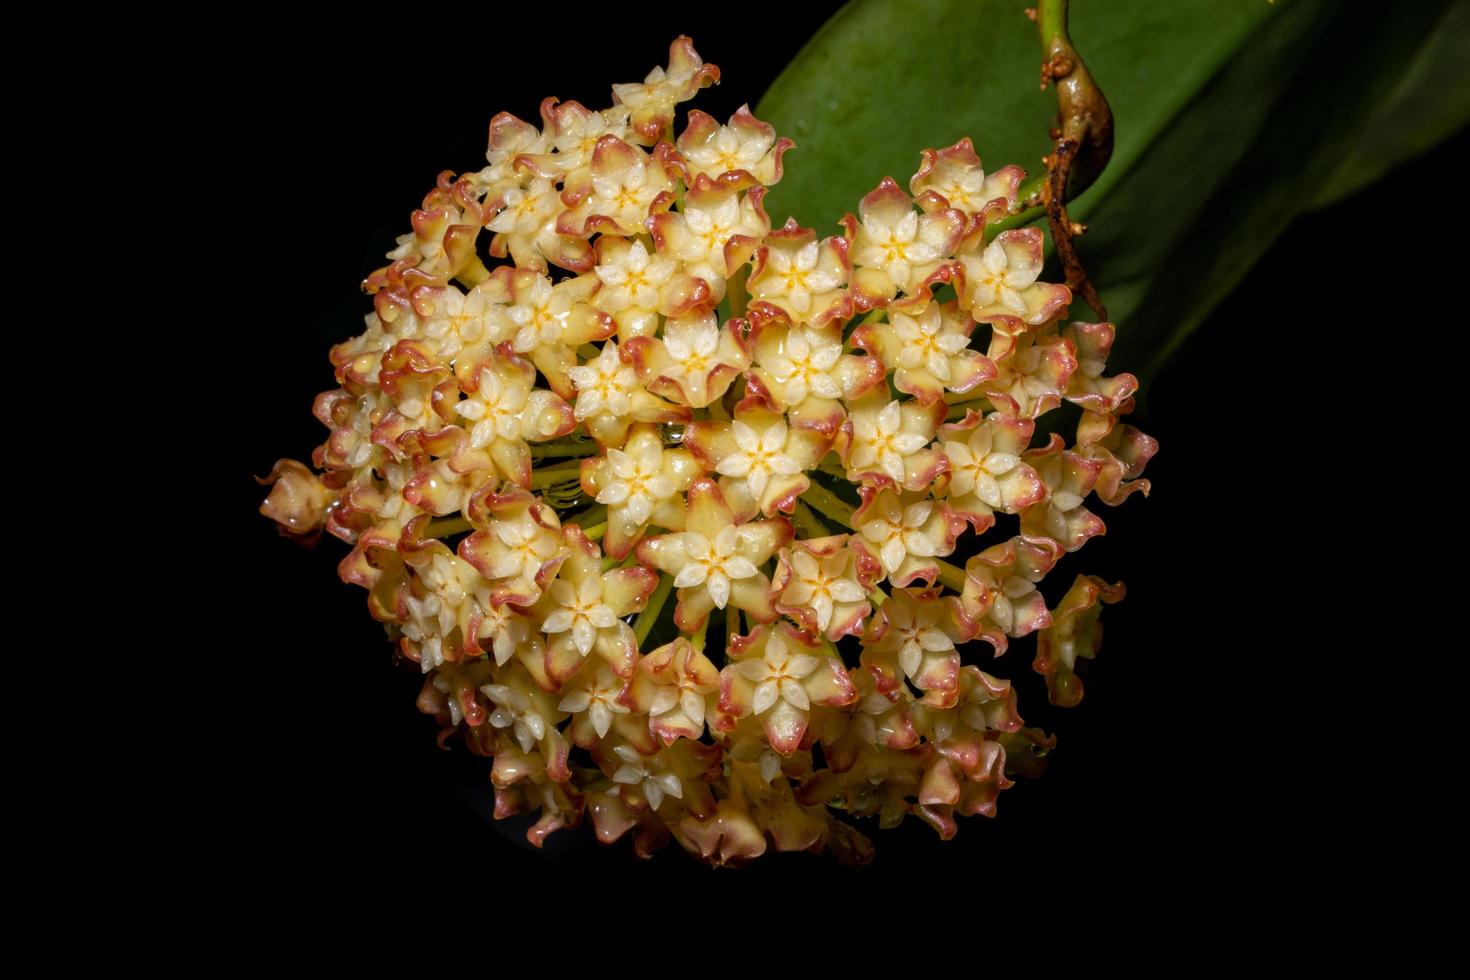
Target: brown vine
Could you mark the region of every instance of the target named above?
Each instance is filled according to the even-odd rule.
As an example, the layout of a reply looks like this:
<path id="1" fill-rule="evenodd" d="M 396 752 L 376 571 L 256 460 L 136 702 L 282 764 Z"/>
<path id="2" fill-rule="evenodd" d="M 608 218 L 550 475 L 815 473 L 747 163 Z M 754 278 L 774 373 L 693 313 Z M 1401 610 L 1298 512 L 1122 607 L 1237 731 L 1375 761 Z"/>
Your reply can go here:
<path id="1" fill-rule="evenodd" d="M 1074 239 L 1085 232 L 1085 226 L 1070 220 L 1065 201 L 1078 195 L 1095 181 L 1107 165 L 1113 150 L 1113 116 L 1105 97 L 1067 35 L 1067 0 L 1041 0 L 1036 19 L 1040 28 L 1045 59 L 1041 69 L 1041 85 L 1055 84 L 1058 102 L 1057 126 L 1050 132 L 1054 149 L 1044 160 L 1048 172 L 1041 193 L 1056 252 L 1064 267 L 1066 285 L 1078 293 L 1102 320 L 1107 320 L 1107 312 L 1078 255 Z"/>

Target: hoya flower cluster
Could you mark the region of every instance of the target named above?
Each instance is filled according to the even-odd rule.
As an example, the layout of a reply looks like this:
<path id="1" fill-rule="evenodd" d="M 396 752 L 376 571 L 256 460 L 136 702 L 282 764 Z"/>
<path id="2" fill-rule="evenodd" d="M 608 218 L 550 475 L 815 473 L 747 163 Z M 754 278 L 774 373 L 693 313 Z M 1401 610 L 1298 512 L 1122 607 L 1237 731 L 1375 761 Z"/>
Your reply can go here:
<path id="1" fill-rule="evenodd" d="M 603 842 L 632 833 L 640 855 L 672 839 L 709 862 L 736 862 L 776 850 L 829 848 L 861 861 L 870 845 L 836 810 L 891 826 L 913 813 L 950 837 L 958 815 L 991 814 L 1013 771 L 1033 771 L 1049 737 L 1023 726 L 1011 685 L 976 664 L 1024 635 L 1038 633 L 1036 664 L 1059 705 L 1081 699 L 1075 664 L 1099 649 L 1099 604 L 1117 601 L 1123 589 L 1084 575 L 1050 608 L 1037 586 L 1059 560 L 1105 529 L 1089 498 L 1115 505 L 1133 491 L 1156 443 L 1125 423 L 1136 380 L 1103 373 L 1115 329 L 1108 323 L 1065 323 L 1070 290 L 1041 281 L 1042 232 L 991 227 L 1017 209 L 1018 167 L 985 173 L 968 139 L 924 154 L 907 190 L 886 178 L 828 238 L 790 222 L 774 228 L 762 202 L 792 144 L 743 108 L 723 124 L 696 109 L 675 137 L 675 107 L 720 77 L 682 36 L 643 83 L 616 85 L 611 109 L 545 100 L 539 127 L 503 113 L 491 122 L 487 167 L 473 174 L 443 174 L 384 266 L 364 282 L 374 302 L 365 332 L 331 350 L 339 387 L 318 397 L 314 412 L 331 432 L 308 466 L 281 460 L 264 511 L 297 536 L 327 531 L 352 545 L 339 573 L 367 590 L 369 608 L 426 676 L 418 706 L 493 761 L 497 816 L 539 810 L 532 841 L 588 817 Z M 1082 409 L 1074 440 L 1037 437 L 1037 419 L 1067 401 Z"/>

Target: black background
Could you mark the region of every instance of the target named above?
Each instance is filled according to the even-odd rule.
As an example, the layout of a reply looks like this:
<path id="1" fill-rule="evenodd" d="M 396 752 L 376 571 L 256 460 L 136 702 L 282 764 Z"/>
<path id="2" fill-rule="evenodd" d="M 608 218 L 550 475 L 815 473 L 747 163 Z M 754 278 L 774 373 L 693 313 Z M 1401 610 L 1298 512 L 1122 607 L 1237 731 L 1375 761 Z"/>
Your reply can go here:
<path id="1" fill-rule="evenodd" d="M 454 30 L 366 21 L 346 29 L 301 23 L 269 29 L 266 55 L 233 72 L 218 95 L 230 112 L 229 149 L 243 165 L 228 187 L 234 211 L 233 261 L 257 287 L 232 308 L 218 345 L 237 383 L 226 423 L 239 454 L 214 518 L 231 534 L 232 615 L 210 646 L 218 676 L 207 694 L 230 703 L 229 722 L 201 735 L 197 769 L 216 801 L 203 829 L 227 858 L 231 881 L 272 881 L 285 904 L 352 894 L 402 911 L 537 884 L 594 888 L 675 886 L 678 894 L 762 889 L 900 903 L 921 884 L 948 881 L 973 899 L 1015 899 L 1123 884 L 1198 891 L 1264 845 L 1291 849 L 1311 836 L 1275 780 L 1300 766 L 1279 762 L 1286 683 L 1304 652 L 1296 562 L 1315 560 L 1299 519 L 1315 484 L 1295 446 L 1324 411 L 1300 365 L 1335 370 L 1312 283 L 1342 283 L 1348 243 L 1363 241 L 1365 216 L 1391 214 L 1399 200 L 1391 184 L 1297 221 L 1149 388 L 1141 424 L 1163 447 L 1148 469 L 1155 491 L 1115 510 L 1099 507 L 1109 533 L 1066 560 L 1054 576 L 1062 587 L 1080 570 L 1127 582 L 1129 597 L 1104 615 L 1107 635 L 1100 658 L 1085 669 L 1087 697 L 1077 710 L 1052 712 L 1029 662 L 1033 641 L 1019 641 L 997 671 L 1018 679 L 1023 717 L 1059 734 L 1049 772 L 1002 794 L 997 819 L 962 819 L 957 839 L 943 843 L 915 818 L 891 833 L 870 828 L 879 857 L 866 871 L 850 872 L 823 856 L 770 854 L 740 872 L 706 870 L 673 845 L 643 864 L 625 841 L 604 849 L 585 826 L 553 835 L 539 853 L 524 842 L 525 820 L 491 822 L 488 762 L 434 747 L 435 725 L 412 705 L 422 679 L 412 665 L 398 667 L 359 590 L 339 583 L 334 567 L 347 548 L 329 537 L 309 552 L 278 536 L 256 509 L 264 492 L 251 480 L 282 456 L 306 459 L 325 434 L 309 413 L 312 395 L 333 386 L 326 346 L 357 332 L 370 306 L 355 285 L 380 262 L 439 170 L 480 166 L 487 120 L 502 108 L 533 121 L 542 95 L 607 105 L 611 81 L 632 81 L 666 58 L 668 40 L 684 31 L 724 76 L 694 104 L 721 119 L 758 94 L 836 5 L 802 4 L 783 9 L 781 31 L 760 32 L 722 12 L 658 17 L 629 5 L 622 25 L 553 10 L 493 13 L 471 31 L 458 13 Z M 1459 144 L 1412 165 L 1395 180 L 1418 186 L 1466 159 Z"/>

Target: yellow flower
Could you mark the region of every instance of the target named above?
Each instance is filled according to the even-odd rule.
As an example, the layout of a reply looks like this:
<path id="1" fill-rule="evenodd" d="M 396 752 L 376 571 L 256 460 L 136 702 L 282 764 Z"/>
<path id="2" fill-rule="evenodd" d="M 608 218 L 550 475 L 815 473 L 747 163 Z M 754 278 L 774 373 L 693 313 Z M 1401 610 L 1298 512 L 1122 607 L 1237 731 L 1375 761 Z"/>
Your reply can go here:
<path id="1" fill-rule="evenodd" d="M 1031 227 L 994 233 L 1016 206 L 1020 168 L 985 173 L 968 139 L 923 154 L 908 191 L 886 177 L 828 239 L 791 221 L 773 230 L 763 202 L 793 144 L 743 107 L 724 125 L 696 110 L 675 139 L 674 108 L 720 77 L 681 36 L 666 66 L 613 90 L 616 104 L 599 110 L 547 99 L 539 127 L 503 113 L 492 119 L 486 167 L 464 176 L 442 175 L 384 265 L 363 283 L 373 302 L 362 333 L 330 350 L 337 383 L 312 409 L 330 432 L 312 462 L 278 461 L 262 511 L 286 533 L 310 540 L 324 531 L 351 544 L 338 574 L 367 591 L 370 611 L 425 677 L 417 704 L 491 762 L 496 817 L 540 809 L 529 840 L 588 819 L 605 843 L 632 832 L 639 854 L 670 839 L 711 863 L 745 862 L 768 850 L 836 848 L 860 860 L 872 850 L 833 808 L 893 826 L 911 814 L 952 836 L 957 815 L 992 814 L 1018 752 L 1049 737 L 1023 726 L 1011 685 L 966 662 L 1038 633 L 1036 667 L 1058 705 L 1080 699 L 1079 663 L 1098 652 L 1100 605 L 1121 599 L 1122 588 L 1084 574 L 1053 611 L 1037 586 L 1060 558 L 1104 531 L 1090 499 L 1112 505 L 1149 486 L 1141 474 L 1158 445 L 1121 419 L 1132 407 L 1136 378 L 1105 373 L 1114 325 L 1066 322 L 1069 288 L 1042 281 L 1042 233 Z M 1082 411 L 1075 438 L 1031 446 L 1042 417 L 1068 400 Z M 1014 515 L 1008 540 L 989 538 L 998 515 Z"/>

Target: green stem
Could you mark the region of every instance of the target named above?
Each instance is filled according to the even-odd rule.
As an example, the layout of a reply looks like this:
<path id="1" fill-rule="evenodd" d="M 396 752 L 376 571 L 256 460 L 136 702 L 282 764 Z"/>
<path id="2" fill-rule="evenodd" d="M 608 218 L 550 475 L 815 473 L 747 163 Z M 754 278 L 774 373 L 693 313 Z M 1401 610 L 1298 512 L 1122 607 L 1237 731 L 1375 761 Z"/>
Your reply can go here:
<path id="1" fill-rule="evenodd" d="M 601 449 L 597 443 L 589 440 L 561 440 L 530 445 L 530 453 L 533 459 L 544 458 L 569 457 L 583 457 L 597 455 Z"/>
<path id="2" fill-rule="evenodd" d="M 706 616 L 705 620 L 695 632 L 691 638 L 692 644 L 696 650 L 702 653 L 705 647 L 710 618 Z"/>
<path id="3" fill-rule="evenodd" d="M 590 540 L 600 540 L 604 534 L 608 525 L 604 522 L 583 529 L 583 535 Z"/>
<path id="4" fill-rule="evenodd" d="M 1052 152 L 1046 157 L 1047 171 L 1042 197 L 1054 249 L 1066 273 L 1066 282 L 1104 321 L 1108 316 L 1096 291 L 1085 272 L 1073 240 L 1086 229 L 1070 220 L 1065 203 L 1077 197 L 1097 180 L 1109 162 L 1113 148 L 1113 118 L 1110 107 L 1083 60 L 1071 42 L 1067 32 L 1068 0 L 1038 0 L 1037 20 L 1043 54 L 1042 84 L 1054 83 L 1059 107 Z"/>
<path id="5" fill-rule="evenodd" d="M 746 265 L 736 270 L 735 274 L 727 281 L 726 292 L 732 317 L 745 317 L 748 302 L 748 295 L 745 287 L 750 266 Z"/>
<path id="6" fill-rule="evenodd" d="M 824 516 L 837 522 L 840 526 L 851 529 L 853 517 L 854 508 L 838 498 L 824 487 L 814 482 L 808 491 L 802 495 L 801 501 L 810 506 Z"/>
<path id="7" fill-rule="evenodd" d="M 539 469 L 533 469 L 530 482 L 531 489 L 544 488 L 553 484 L 580 478 L 581 463 L 578 459 Z"/>
<path id="8" fill-rule="evenodd" d="M 847 473 L 839 457 L 834 453 L 828 453 L 817 465 L 817 470 L 838 478 L 844 481 L 848 480 Z"/>
<path id="9" fill-rule="evenodd" d="M 876 587 L 868 593 L 868 597 L 874 609 L 881 607 L 888 597 L 880 588 Z"/>
<path id="10" fill-rule="evenodd" d="M 489 278 L 491 273 L 479 256 L 472 256 L 470 262 L 454 277 L 468 289 L 472 289 Z"/>
<path id="11" fill-rule="evenodd" d="M 673 576 L 661 573 L 658 582 L 645 607 L 636 617 L 633 626 L 635 637 L 640 650 L 659 616 L 672 590 Z"/>
<path id="12" fill-rule="evenodd" d="M 974 409 L 983 415 L 985 408 L 989 403 L 987 393 L 977 390 L 962 394 L 947 392 L 944 397 L 945 402 L 949 406 L 946 415 L 946 421 L 954 421 L 964 418 L 968 410 Z"/>
<path id="13" fill-rule="evenodd" d="M 1047 171 L 1025 179 L 1018 188 L 1016 212 L 984 229 L 987 242 L 1000 233 L 1047 218 L 1060 254 L 1068 268 L 1069 283 L 1081 273 L 1070 242 L 1076 233 L 1069 219 L 1064 221 L 1066 201 L 1074 200 L 1101 176 L 1111 156 L 1113 144 L 1113 121 L 1109 106 L 1068 36 L 1068 0 L 1038 0 L 1035 18 L 1045 61 L 1042 68 L 1043 88 L 1048 81 L 1056 82 L 1059 126 Z M 1083 296 L 1090 303 L 1096 294 L 1087 286 L 1093 297 Z"/>
<path id="14" fill-rule="evenodd" d="M 426 536 L 432 538 L 442 538 L 466 531 L 471 530 L 472 526 L 468 520 L 462 517 L 430 521 L 426 531 Z"/>
<path id="15" fill-rule="evenodd" d="M 1074 200 L 1100 177 L 1110 159 L 1113 148 L 1113 117 L 1107 101 L 1068 35 L 1068 0 L 1038 0 L 1037 21 L 1044 60 L 1042 71 L 1043 83 L 1054 82 L 1057 95 L 1059 130 L 1049 171 L 1052 178 L 1059 176 L 1070 179 L 1063 187 L 1051 181 L 1052 197 Z"/>
<path id="16" fill-rule="evenodd" d="M 1068 10 L 1068 0 L 1038 0 L 1036 21 L 1044 45 L 1049 38 L 1065 34 L 1066 30 Z"/>
<path id="17" fill-rule="evenodd" d="M 830 530 L 816 518 L 812 511 L 799 499 L 795 506 L 794 518 L 798 527 L 803 533 L 806 538 L 818 538 L 830 536 Z"/>
<path id="18" fill-rule="evenodd" d="M 606 505 L 596 504 L 583 511 L 562 519 L 562 525 L 575 523 L 584 528 L 604 520 L 606 509 Z"/>
<path id="19" fill-rule="evenodd" d="M 939 559 L 935 559 L 939 569 L 939 581 L 957 592 L 963 592 L 966 578 L 964 570 L 957 566 Z"/>
<path id="20" fill-rule="evenodd" d="M 1044 206 L 1037 205 L 1022 210 L 996 222 L 987 225 L 985 229 L 985 240 L 989 242 L 1002 232 L 1027 226 L 1047 216 Z M 1035 178 L 1022 183 L 1021 190 L 1025 191 Z M 1044 184 L 1045 174 L 1038 176 Z M 1026 200 L 1018 196 L 1018 200 Z"/>

